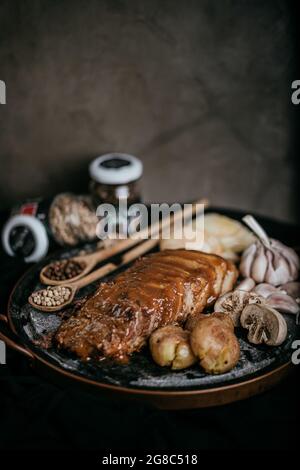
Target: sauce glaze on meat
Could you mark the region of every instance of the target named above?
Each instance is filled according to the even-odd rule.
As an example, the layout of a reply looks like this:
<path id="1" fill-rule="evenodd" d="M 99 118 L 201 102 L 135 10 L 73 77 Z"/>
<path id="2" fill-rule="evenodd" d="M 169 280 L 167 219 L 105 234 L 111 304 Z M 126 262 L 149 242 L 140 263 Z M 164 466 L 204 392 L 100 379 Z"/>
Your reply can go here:
<path id="1" fill-rule="evenodd" d="M 70 350 L 84 360 L 94 357 L 100 358 L 108 357 L 121 362 L 126 362 L 132 353 L 141 349 L 153 331 L 159 327 L 184 323 L 189 315 L 196 315 L 223 293 L 222 288 L 226 283 L 226 289 L 232 288 L 237 278 L 237 271 L 233 264 L 218 256 L 195 251 L 180 250 L 168 250 L 146 256 L 138 260 L 128 269 L 116 277 L 113 281 L 101 283 L 95 294 L 89 298 L 77 314 L 65 321 L 60 327 L 56 336 L 57 343 L 60 347 Z"/>

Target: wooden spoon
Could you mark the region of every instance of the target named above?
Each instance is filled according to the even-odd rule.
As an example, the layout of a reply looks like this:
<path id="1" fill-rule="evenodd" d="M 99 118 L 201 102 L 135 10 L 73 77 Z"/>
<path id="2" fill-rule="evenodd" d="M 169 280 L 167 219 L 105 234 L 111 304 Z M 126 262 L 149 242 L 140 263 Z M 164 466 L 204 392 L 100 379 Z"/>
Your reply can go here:
<path id="1" fill-rule="evenodd" d="M 133 261 L 153 248 L 159 243 L 159 240 L 154 240 L 150 239 L 135 248 L 127 252 L 123 255 L 119 264 L 113 263 L 109 263 L 94 271 L 76 282 L 70 283 L 66 283 L 58 287 L 50 286 L 46 289 L 41 289 L 35 292 L 28 298 L 28 302 L 36 309 L 45 312 L 55 312 L 59 311 L 72 303 L 76 294 L 80 289 L 109 274 Z M 64 289 L 69 292 L 68 298 L 63 300 L 63 302 L 59 305 L 45 306 L 35 303 L 33 299 L 33 295 L 39 295 L 43 298 L 43 291 L 53 291 L 58 289 Z"/>
<path id="2" fill-rule="evenodd" d="M 124 240 L 121 241 L 111 247 L 106 249 L 102 249 L 93 253 L 90 253 L 85 255 L 81 255 L 66 259 L 58 260 L 58 262 L 72 261 L 81 264 L 83 267 L 82 271 L 77 275 L 69 279 L 61 280 L 56 280 L 49 278 L 46 274 L 46 270 L 56 262 L 51 263 L 47 265 L 41 270 L 40 275 L 40 280 L 43 284 L 52 285 L 64 285 L 69 282 L 73 283 L 80 279 L 85 277 L 89 273 L 90 273 L 95 266 L 99 263 L 125 250 L 126 246 L 124 246 L 123 250 L 121 245 Z"/>
<path id="3" fill-rule="evenodd" d="M 55 280 L 48 278 L 45 272 L 53 262 L 43 268 L 40 273 L 40 280 L 43 284 L 50 285 L 64 285 L 67 283 L 72 283 L 86 276 L 95 266 L 95 265 L 116 255 L 140 243 L 142 239 L 146 239 L 150 237 L 149 230 L 151 230 L 151 238 L 158 237 L 161 232 L 169 223 L 169 217 L 161 221 L 154 224 L 150 227 L 147 227 L 139 233 L 139 238 L 130 238 L 118 241 L 112 246 L 94 253 L 69 258 L 68 261 L 72 261 L 82 263 L 84 266 L 83 270 L 77 275 L 67 280 Z M 206 208 L 208 204 L 208 199 L 201 199 L 192 204 L 185 212 L 185 217 L 187 218 L 198 213 L 197 209 L 197 205 L 204 205 Z M 180 210 L 172 215 L 171 223 L 173 224 L 182 218 L 182 211 Z"/>

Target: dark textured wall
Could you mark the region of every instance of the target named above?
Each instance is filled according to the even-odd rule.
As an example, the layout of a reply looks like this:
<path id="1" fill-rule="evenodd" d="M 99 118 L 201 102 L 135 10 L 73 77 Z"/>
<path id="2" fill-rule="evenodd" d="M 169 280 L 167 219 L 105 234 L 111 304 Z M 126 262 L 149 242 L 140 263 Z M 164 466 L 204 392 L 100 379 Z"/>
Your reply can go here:
<path id="1" fill-rule="evenodd" d="M 206 195 L 215 204 L 249 209 L 284 219 L 295 219 L 293 184 L 293 124 L 291 120 L 290 83 L 293 78 L 296 53 L 293 35 L 293 14 L 288 1 L 226 0 L 159 0 L 19 1 L 5 0 L 0 2 L 0 78 L 7 84 L 7 104 L 0 107 L 0 156 L 1 160 L 0 193 L 2 206 L 31 195 L 50 194 L 66 189 L 85 190 L 87 185 L 87 164 L 92 157 L 111 150 L 128 152 L 139 156 L 145 162 L 144 196 L 147 201 L 187 200 Z"/>

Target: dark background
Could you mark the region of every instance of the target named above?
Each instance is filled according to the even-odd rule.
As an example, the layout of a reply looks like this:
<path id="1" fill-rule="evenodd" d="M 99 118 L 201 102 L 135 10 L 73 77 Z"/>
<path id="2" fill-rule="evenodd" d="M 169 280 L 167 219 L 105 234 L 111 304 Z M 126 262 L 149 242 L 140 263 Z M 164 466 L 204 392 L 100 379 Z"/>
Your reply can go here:
<path id="1" fill-rule="evenodd" d="M 296 150 L 295 107 L 291 102 L 291 82 L 298 78 L 296 69 L 298 56 L 296 2 L 267 0 L 64 0 L 0 0 L 0 78 L 7 84 L 7 104 L 0 108 L 0 203 L 2 207 L 29 196 L 48 195 L 67 189 L 85 191 L 87 187 L 87 164 L 91 158 L 108 151 L 122 151 L 138 155 L 145 163 L 144 196 L 147 201 L 183 201 L 207 195 L 214 205 L 236 207 L 291 221 L 299 220 L 295 200 L 295 170 Z"/>

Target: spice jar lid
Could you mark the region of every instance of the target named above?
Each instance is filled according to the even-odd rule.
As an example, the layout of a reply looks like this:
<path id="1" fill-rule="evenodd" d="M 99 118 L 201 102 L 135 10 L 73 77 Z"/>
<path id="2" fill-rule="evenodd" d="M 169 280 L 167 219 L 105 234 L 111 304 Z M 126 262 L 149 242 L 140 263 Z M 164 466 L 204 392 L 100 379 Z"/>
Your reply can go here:
<path id="1" fill-rule="evenodd" d="M 41 221 L 34 217 L 27 215 L 16 215 L 9 219 L 3 228 L 2 239 L 3 246 L 6 252 L 11 256 L 20 256 L 24 258 L 25 262 L 37 262 L 45 256 L 48 250 L 49 242 L 46 230 Z"/>
<path id="2" fill-rule="evenodd" d="M 89 169 L 90 177 L 95 181 L 99 183 L 116 185 L 129 183 L 135 181 L 141 177 L 143 170 L 142 162 L 134 156 L 122 153 L 110 153 L 98 157 L 91 162 Z"/>

